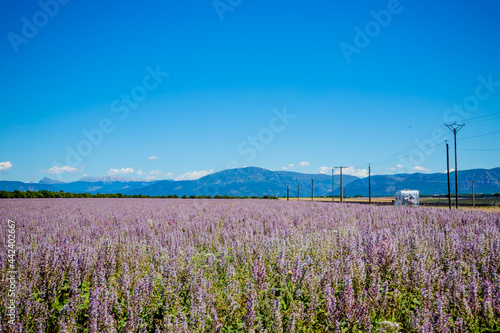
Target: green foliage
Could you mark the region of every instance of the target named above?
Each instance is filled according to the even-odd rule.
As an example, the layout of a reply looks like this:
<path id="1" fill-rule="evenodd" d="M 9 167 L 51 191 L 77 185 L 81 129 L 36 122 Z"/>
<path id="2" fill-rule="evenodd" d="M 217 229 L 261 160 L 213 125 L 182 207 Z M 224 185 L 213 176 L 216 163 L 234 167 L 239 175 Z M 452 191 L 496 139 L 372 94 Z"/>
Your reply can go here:
<path id="1" fill-rule="evenodd" d="M 61 191 L 59 192 L 43 190 L 37 191 L 31 191 L 29 190 L 25 192 L 17 190 L 11 192 L 3 190 L 0 193 L 0 199 L 25 198 L 144 198 L 177 199 L 180 197 L 176 194 L 170 195 L 157 196 L 141 195 L 126 195 L 119 193 L 109 193 L 103 194 L 99 193 L 95 194 L 87 193 L 73 193 Z M 193 195 L 188 196 L 183 194 L 182 199 L 247 199 L 250 197 L 244 196 L 244 197 L 221 195 L 217 195 L 213 197 L 210 195 L 206 196 L 204 195 L 197 196 Z M 265 195 L 262 197 L 256 196 L 252 196 L 251 199 L 268 199 L 277 200 L 279 197 Z"/>

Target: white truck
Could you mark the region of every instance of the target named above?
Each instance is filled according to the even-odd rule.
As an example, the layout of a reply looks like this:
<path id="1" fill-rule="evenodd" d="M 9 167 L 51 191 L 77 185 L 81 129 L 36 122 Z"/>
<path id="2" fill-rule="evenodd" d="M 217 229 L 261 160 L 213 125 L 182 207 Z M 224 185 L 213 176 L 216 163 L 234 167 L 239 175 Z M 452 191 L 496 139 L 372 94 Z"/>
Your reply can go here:
<path id="1" fill-rule="evenodd" d="M 419 191 L 417 190 L 400 190 L 395 193 L 395 198 L 394 205 L 397 206 L 419 206 Z"/>

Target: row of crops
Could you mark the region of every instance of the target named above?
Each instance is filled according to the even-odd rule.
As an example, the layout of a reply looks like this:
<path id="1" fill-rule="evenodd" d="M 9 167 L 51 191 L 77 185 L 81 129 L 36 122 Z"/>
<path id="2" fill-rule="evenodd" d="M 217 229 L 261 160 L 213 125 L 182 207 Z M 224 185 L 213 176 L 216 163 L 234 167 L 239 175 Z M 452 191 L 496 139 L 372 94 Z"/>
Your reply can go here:
<path id="1" fill-rule="evenodd" d="M 3 301 L 0 307 L 0 332 L 370 332 L 492 332 L 500 330 L 500 212 L 429 208 L 379 207 L 348 204 L 329 205 L 325 203 L 260 200 L 51 199 L 26 200 L 0 200 L 0 217 L 16 222 L 16 323 L 9 322 L 7 303 L 9 285 L 4 278 L 0 285 Z M 1 229 L 0 273 L 5 277 L 9 269 L 6 227 Z"/>

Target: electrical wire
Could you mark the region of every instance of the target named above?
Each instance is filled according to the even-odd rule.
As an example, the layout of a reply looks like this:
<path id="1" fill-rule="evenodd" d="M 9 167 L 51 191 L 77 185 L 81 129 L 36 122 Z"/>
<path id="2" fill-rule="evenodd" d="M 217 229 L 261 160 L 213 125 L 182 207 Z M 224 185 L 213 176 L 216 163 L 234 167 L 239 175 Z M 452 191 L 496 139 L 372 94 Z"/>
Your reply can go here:
<path id="1" fill-rule="evenodd" d="M 496 149 L 498 148 L 491 149 L 471 148 L 462 148 L 457 150 L 473 151 L 500 151 L 500 148 Z"/>
<path id="2" fill-rule="evenodd" d="M 500 131 L 495 131 L 497 132 L 492 132 L 479 135 L 472 136 L 463 138 L 457 138 L 457 142 L 459 140 L 464 140 L 480 137 L 487 136 L 495 134 L 500 133 Z"/>

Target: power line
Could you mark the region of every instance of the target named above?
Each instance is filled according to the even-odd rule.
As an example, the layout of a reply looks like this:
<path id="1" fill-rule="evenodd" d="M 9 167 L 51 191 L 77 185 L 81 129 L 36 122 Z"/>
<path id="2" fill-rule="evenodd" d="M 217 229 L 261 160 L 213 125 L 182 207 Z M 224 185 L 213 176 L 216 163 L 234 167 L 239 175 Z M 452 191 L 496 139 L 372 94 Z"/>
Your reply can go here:
<path id="1" fill-rule="evenodd" d="M 335 202 L 334 197 L 334 172 L 335 168 L 333 166 L 332 171 L 332 204 L 336 203 Z"/>
<path id="2" fill-rule="evenodd" d="M 498 148 L 492 149 L 488 149 L 472 148 L 462 148 L 458 150 L 474 151 L 499 151 L 500 149 L 500 148 L 496 149 Z"/>
<path id="3" fill-rule="evenodd" d="M 472 136 L 459 139 L 460 140 L 472 139 L 473 138 L 481 137 L 495 134 L 500 133 L 500 131 L 495 131 L 497 132 L 492 132 L 479 135 Z"/>
<path id="4" fill-rule="evenodd" d="M 415 148 L 417 148 L 417 144 L 415 143 L 405 148 L 394 154 L 389 156 L 387 160 L 379 161 L 381 162 L 371 163 L 373 165 L 377 165 L 390 161 L 399 159 L 401 157 L 397 157 L 393 159 L 391 158 L 394 156 L 400 155 L 405 153 L 405 152 L 413 150 Z M 432 133 L 431 133 L 420 139 L 422 141 L 432 136 Z"/>
<path id="5" fill-rule="evenodd" d="M 344 166 L 338 166 L 340 167 L 335 167 L 340 169 L 340 202 L 343 202 L 343 185 L 342 187 L 343 181 L 342 170 L 345 168 L 349 168 Z"/>
<path id="6" fill-rule="evenodd" d="M 457 177 L 458 177 L 457 156 L 457 140 L 456 136 L 458 132 L 462 128 L 466 125 L 464 124 L 458 124 L 455 122 L 452 124 L 444 124 L 453 132 L 454 136 L 454 140 L 455 156 L 455 182 L 456 208 L 458 208 L 458 182 Z"/>
<path id="7" fill-rule="evenodd" d="M 447 178 L 448 192 L 448 196 L 449 208 L 451 211 L 451 199 L 450 182 L 450 176 L 449 159 L 449 146 L 447 140 L 446 141 L 446 145 L 447 163 Z"/>
<path id="8" fill-rule="evenodd" d="M 371 166 L 369 163 L 368 174 L 369 190 L 369 205 L 371 205 Z"/>
<path id="9" fill-rule="evenodd" d="M 500 116 L 500 112 L 496 112 L 494 113 L 493 113 L 481 116 L 470 118 L 466 119 L 468 123 L 473 122 L 471 123 L 477 122 L 477 119 L 488 118 L 486 117 L 495 116 Z M 481 120 L 479 121 L 484 121 L 482 120 Z"/>
<path id="10" fill-rule="evenodd" d="M 311 183 L 311 201 L 314 201 L 314 181 L 312 178 Z"/>
<path id="11" fill-rule="evenodd" d="M 418 145 L 415 143 L 393 154 L 388 156 L 388 158 L 371 164 L 374 165 L 378 165 L 383 164 L 397 160 L 411 155 L 411 153 L 407 155 L 403 156 L 397 156 L 411 151 L 415 148 L 418 148 Z M 500 112 L 496 112 L 485 115 L 471 118 L 467 118 L 467 123 L 472 122 L 472 123 L 484 121 L 489 121 L 500 117 Z M 459 139 L 460 140 L 468 139 L 500 133 L 500 131 L 497 132 L 487 133 L 475 136 L 468 137 Z M 432 136 L 432 133 L 418 140 L 423 141 Z M 432 148 L 439 146 L 441 144 L 437 144 L 427 147 Z M 484 119 L 488 117 L 490 119 Z"/>

